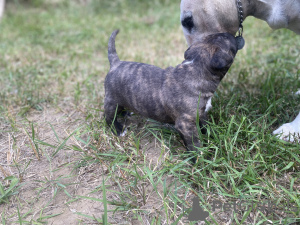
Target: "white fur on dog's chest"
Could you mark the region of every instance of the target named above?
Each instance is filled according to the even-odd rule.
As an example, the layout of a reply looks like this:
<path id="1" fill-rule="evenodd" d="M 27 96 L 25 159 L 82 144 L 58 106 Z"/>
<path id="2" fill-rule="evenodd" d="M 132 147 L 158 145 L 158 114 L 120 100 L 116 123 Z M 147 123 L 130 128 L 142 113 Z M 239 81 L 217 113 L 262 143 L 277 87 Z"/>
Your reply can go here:
<path id="1" fill-rule="evenodd" d="M 207 112 L 212 108 L 211 101 L 212 97 L 210 97 L 206 104 L 205 112 Z"/>
<path id="2" fill-rule="evenodd" d="M 193 60 L 189 61 L 187 61 L 182 64 L 184 65 L 191 64 L 195 61 Z"/>

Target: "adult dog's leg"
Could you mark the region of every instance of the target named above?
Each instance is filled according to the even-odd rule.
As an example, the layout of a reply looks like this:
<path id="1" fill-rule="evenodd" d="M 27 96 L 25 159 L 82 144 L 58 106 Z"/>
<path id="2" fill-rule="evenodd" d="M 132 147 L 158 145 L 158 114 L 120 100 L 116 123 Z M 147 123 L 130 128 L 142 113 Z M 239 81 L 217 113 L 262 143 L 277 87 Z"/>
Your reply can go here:
<path id="1" fill-rule="evenodd" d="M 300 142 L 300 112 L 293 122 L 284 124 L 272 133 L 275 135 L 280 135 L 280 138 L 284 140 L 293 142 L 296 141 Z"/>
<path id="2" fill-rule="evenodd" d="M 0 20 L 4 12 L 5 2 L 5 0 L 0 0 Z"/>
<path id="3" fill-rule="evenodd" d="M 294 142 L 297 139 L 300 144 L 300 111 L 298 115 L 296 118 L 293 122 L 284 124 L 278 128 L 278 129 L 273 132 L 274 135 L 278 135 L 281 139 L 288 141 Z M 294 94 L 296 95 L 300 95 L 300 90 L 299 90 Z"/>

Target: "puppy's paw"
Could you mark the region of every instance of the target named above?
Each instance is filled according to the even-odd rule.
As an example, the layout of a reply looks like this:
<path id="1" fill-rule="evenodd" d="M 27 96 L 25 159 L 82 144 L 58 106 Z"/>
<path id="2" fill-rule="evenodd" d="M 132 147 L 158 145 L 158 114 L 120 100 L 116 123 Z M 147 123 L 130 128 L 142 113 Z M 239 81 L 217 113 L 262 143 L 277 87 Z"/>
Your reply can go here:
<path id="1" fill-rule="evenodd" d="M 110 126 L 110 128 L 111 130 L 114 135 L 118 136 L 122 136 L 122 135 L 124 132 L 124 126 L 120 123 L 116 121 Z"/>
<path id="2" fill-rule="evenodd" d="M 300 144 L 300 129 L 299 125 L 292 123 L 288 123 L 284 124 L 272 133 L 274 134 L 272 135 L 277 135 L 280 139 L 291 142 L 296 142 L 297 140 Z"/>
<path id="3" fill-rule="evenodd" d="M 126 135 L 127 131 L 127 129 L 123 129 L 125 130 L 121 133 L 120 134 L 119 136 L 124 137 Z"/>

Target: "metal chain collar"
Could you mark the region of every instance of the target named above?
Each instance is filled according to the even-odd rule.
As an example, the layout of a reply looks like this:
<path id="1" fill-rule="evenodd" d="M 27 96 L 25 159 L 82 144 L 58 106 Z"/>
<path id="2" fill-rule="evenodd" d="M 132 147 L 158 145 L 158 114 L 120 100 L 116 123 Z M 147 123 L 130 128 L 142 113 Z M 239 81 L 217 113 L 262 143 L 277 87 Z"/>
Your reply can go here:
<path id="1" fill-rule="evenodd" d="M 242 36 L 243 30 L 243 26 L 242 24 L 244 20 L 243 11 L 243 9 L 241 0 L 237 0 L 237 6 L 239 21 L 239 36 Z"/>
<path id="2" fill-rule="evenodd" d="M 238 50 L 240 50 L 244 47 L 245 43 L 245 41 L 243 37 L 242 38 L 243 32 L 243 26 L 242 24 L 244 20 L 244 18 L 242 4 L 241 0 L 236 0 L 238 15 L 239 25 L 238 36 L 234 37 L 236 38 L 237 46 Z"/>

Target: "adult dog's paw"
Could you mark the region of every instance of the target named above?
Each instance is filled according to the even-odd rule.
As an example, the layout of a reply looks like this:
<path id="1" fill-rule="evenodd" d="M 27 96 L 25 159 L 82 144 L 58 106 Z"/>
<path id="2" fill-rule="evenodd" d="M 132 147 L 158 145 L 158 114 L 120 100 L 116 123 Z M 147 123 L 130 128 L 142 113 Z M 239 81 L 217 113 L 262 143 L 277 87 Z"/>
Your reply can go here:
<path id="1" fill-rule="evenodd" d="M 273 132 L 273 135 L 277 135 L 280 139 L 291 142 L 296 142 L 297 140 L 300 144 L 300 127 L 298 124 L 291 122 L 293 123 L 288 123 L 284 124 L 278 128 L 278 129 Z"/>

